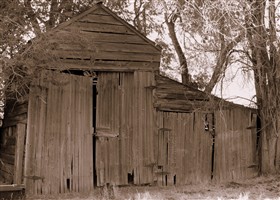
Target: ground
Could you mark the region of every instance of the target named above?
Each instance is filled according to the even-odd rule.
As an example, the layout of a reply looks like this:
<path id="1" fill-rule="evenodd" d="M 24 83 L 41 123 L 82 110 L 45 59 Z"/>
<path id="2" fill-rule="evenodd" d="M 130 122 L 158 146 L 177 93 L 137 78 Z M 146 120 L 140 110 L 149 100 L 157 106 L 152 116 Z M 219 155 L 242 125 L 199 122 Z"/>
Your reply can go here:
<path id="1" fill-rule="evenodd" d="M 172 187 L 166 187 L 144 186 L 140 187 L 136 186 L 124 187 L 117 187 L 98 189 L 93 192 L 89 194 L 68 194 L 56 196 L 40 196 L 26 197 L 30 200 L 39 199 L 63 199 L 82 200 L 80 199 L 92 200 L 96 199 L 99 200 L 114 199 L 119 200 L 117 199 L 138 200 L 158 200 L 165 199 L 169 200 L 198 199 L 215 199 L 219 200 L 228 199 L 237 199 L 241 200 L 254 199 L 275 199 L 280 200 L 280 175 L 273 176 L 262 176 L 251 179 L 240 181 L 231 182 L 220 184 L 208 184 L 192 185 Z"/>

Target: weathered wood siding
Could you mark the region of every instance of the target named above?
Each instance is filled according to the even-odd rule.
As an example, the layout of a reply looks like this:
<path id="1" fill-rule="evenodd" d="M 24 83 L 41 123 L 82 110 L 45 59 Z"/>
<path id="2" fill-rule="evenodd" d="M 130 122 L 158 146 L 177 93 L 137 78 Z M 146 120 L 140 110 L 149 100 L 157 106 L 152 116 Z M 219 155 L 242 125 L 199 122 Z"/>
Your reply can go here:
<path id="1" fill-rule="evenodd" d="M 137 184 L 144 184 L 153 182 L 154 175 L 153 171 L 156 160 L 155 161 L 154 148 L 154 137 L 157 131 L 156 126 L 156 112 L 153 106 L 153 91 L 155 84 L 154 74 L 150 72 L 135 72 L 134 75 L 134 81 L 135 87 L 133 95 L 134 100 L 134 104 L 133 113 L 134 113 L 133 120 L 133 137 L 132 141 L 133 151 L 134 183 Z"/>
<path id="2" fill-rule="evenodd" d="M 22 184 L 23 182 L 22 175 L 23 171 L 24 147 L 26 130 L 27 116 L 27 102 L 18 102 L 10 101 L 5 108 L 5 118 L 0 134 L 0 182 L 8 184 Z"/>
<path id="3" fill-rule="evenodd" d="M 123 73 L 105 73 L 98 73 L 98 78 L 97 89 L 98 93 L 97 98 L 97 127 L 96 134 L 97 138 L 96 145 L 96 155 L 97 185 L 100 186 L 109 183 L 113 185 L 126 185 L 129 183 L 128 176 L 130 176 L 131 182 L 136 184 L 151 183 L 153 180 L 153 166 L 155 162 L 153 141 L 155 128 L 155 110 L 153 107 L 152 85 L 154 84 L 154 78 L 153 73 L 145 72 Z"/>
<path id="4" fill-rule="evenodd" d="M 38 83 L 34 83 L 30 90 L 29 98 L 26 149 L 25 167 L 24 174 L 27 194 L 54 194 L 68 192 L 85 192 L 90 191 L 93 187 L 93 176 L 92 131 L 92 82 L 91 78 L 75 76 L 67 74 L 60 74 L 52 72 L 46 72 L 42 77 Z"/>
<path id="5" fill-rule="evenodd" d="M 197 183 L 208 183 L 211 179 L 212 148 L 212 136 L 209 132 L 205 131 L 205 126 L 204 122 L 206 114 L 198 112 L 192 113 L 162 112 L 157 112 L 157 123 L 158 129 L 157 138 L 155 142 L 157 161 L 156 171 L 155 172 L 157 176 L 157 181 L 159 185 L 179 185 Z"/>
<path id="6" fill-rule="evenodd" d="M 215 129 L 216 127 L 215 149 L 214 178 L 218 182 L 249 178 L 257 175 L 258 162 L 257 157 L 257 151 L 256 114 L 249 109 L 234 108 L 226 110 L 215 111 Z"/>
<path id="7" fill-rule="evenodd" d="M 198 112 L 188 113 L 166 112 L 157 111 L 157 120 L 158 132 L 155 144 L 157 161 L 157 167 L 155 172 L 157 176 L 157 182 L 161 185 L 186 184 L 208 182 L 212 179 L 217 182 L 228 181 L 249 178 L 257 175 L 257 169 L 258 165 L 257 154 L 256 114 L 250 109 L 238 108 L 229 109 L 220 111 L 215 111 L 214 115 L 212 113 L 204 113 Z M 212 133 L 215 133 L 215 140 L 213 140 Z M 206 121 L 209 126 L 205 129 Z M 214 147 L 214 159 L 212 152 Z M 214 122 L 211 117 L 214 116 Z M 208 119 L 206 120 L 206 114 Z"/>
<path id="8" fill-rule="evenodd" d="M 159 69 L 160 55 L 161 50 L 157 48 L 146 38 L 142 35 L 133 27 L 121 19 L 108 9 L 100 4 L 96 4 L 93 8 L 79 16 L 63 24 L 54 30 L 50 36 L 50 44 L 46 44 L 52 48 L 51 50 L 55 58 L 58 58 L 59 62 L 56 62 L 56 67 L 60 66 L 63 69 L 84 69 L 108 71 L 112 70 L 127 71 L 131 71 L 140 69 L 150 71 Z"/>
<path id="9" fill-rule="evenodd" d="M 191 112 L 195 110 L 205 110 L 208 104 L 209 98 L 206 94 L 199 90 L 180 83 L 169 78 L 160 75 L 156 75 L 156 84 L 155 97 L 156 101 L 154 106 L 159 110 L 165 111 L 184 112 Z"/>

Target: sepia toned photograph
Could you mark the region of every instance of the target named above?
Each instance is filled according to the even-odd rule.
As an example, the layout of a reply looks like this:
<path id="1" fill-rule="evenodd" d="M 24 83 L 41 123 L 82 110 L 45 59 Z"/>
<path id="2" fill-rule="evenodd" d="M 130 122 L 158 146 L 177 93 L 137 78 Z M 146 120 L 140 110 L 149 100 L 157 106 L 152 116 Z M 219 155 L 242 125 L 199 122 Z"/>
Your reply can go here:
<path id="1" fill-rule="evenodd" d="M 191 199 L 242 200 L 257 199 L 280 200 L 280 0 L 64 0 L 0 0 L 0 200 L 45 200 L 49 199 L 96 200 L 187 200 Z"/>

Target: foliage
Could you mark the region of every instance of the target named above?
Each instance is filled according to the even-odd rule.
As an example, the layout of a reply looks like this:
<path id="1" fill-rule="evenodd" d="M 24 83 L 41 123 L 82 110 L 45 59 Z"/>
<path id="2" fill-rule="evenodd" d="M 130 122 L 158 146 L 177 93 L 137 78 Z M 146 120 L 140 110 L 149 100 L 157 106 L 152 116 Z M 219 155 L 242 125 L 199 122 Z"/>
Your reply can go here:
<path id="1" fill-rule="evenodd" d="M 6 93 L 6 98 L 15 98 L 20 99 L 26 95 L 30 81 L 37 77 L 38 72 L 47 58 L 52 59 L 50 53 L 42 47 L 48 45 L 47 35 L 44 33 L 58 25 L 58 24 L 67 20 L 78 13 L 82 12 L 92 6 L 96 2 L 92 0 L 44 0 L 40 1 L 36 0 L 7 0 L 0 4 L 0 38 L 0 60 L 1 72 L 2 94 Z M 12 93 L 17 96 L 8 96 Z"/>

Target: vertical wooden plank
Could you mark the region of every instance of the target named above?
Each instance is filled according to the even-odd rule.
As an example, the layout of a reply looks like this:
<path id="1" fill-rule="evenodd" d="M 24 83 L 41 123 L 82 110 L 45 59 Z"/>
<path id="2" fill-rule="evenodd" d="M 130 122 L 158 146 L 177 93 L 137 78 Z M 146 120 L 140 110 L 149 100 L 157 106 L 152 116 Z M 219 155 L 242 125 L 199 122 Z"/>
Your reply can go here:
<path id="1" fill-rule="evenodd" d="M 137 85 L 139 93 L 138 94 L 138 106 L 139 104 L 138 110 L 139 118 L 137 123 L 138 123 L 137 127 L 137 131 L 139 135 L 138 139 L 139 145 L 138 147 L 139 157 L 137 165 L 138 170 L 138 174 L 136 175 L 138 180 L 138 184 L 140 184 L 142 183 L 142 179 L 145 179 L 143 172 L 143 166 L 144 151 L 143 147 L 144 143 L 144 134 L 146 130 L 144 130 L 143 124 L 144 116 L 144 112 L 143 103 L 144 105 L 143 99 L 144 95 L 143 88 L 143 83 L 144 81 L 142 77 L 142 72 L 135 72 L 137 73 L 138 87 Z M 143 178 L 142 176 L 143 174 Z"/>
<path id="2" fill-rule="evenodd" d="M 138 114 L 133 117 L 133 129 L 134 131 L 132 140 L 133 148 L 133 161 L 134 179 L 134 184 L 138 184 L 140 183 L 139 176 L 139 168 L 138 166 L 140 156 L 141 158 L 139 146 L 141 145 L 139 129 L 139 124 L 138 122 L 140 118 L 139 115 L 140 115 L 139 110 L 140 105 L 138 101 L 139 101 L 139 95 L 140 91 L 139 84 L 140 81 L 138 77 L 138 73 L 136 72 L 134 72 L 134 83 L 135 87 L 133 97 L 134 97 L 133 102 L 134 102 L 134 106 L 133 113 L 137 113 Z"/>
<path id="3" fill-rule="evenodd" d="M 178 147 L 179 149 L 177 150 L 178 154 L 177 160 L 180 162 L 179 169 L 179 174 L 177 175 L 178 183 L 179 185 L 186 184 L 190 179 L 190 173 L 191 169 L 190 165 L 191 149 L 192 135 L 193 127 L 192 120 L 193 114 L 187 114 L 187 113 L 182 115 L 183 122 L 179 127 L 178 140 L 179 138 Z M 182 137 L 182 140 L 180 140 L 180 137 Z"/>
<path id="4" fill-rule="evenodd" d="M 16 133 L 16 141 L 15 158 L 15 168 L 14 173 L 15 171 L 14 178 L 14 184 L 22 184 L 22 181 L 23 163 L 24 145 L 25 141 L 26 129 L 26 124 L 20 124 L 17 124 Z"/>
<path id="5" fill-rule="evenodd" d="M 128 145 L 127 140 L 129 136 L 128 135 L 128 128 L 130 125 L 128 122 L 128 110 L 126 106 L 127 104 L 128 108 L 130 106 L 129 101 L 127 101 L 126 95 L 128 95 L 127 80 L 128 76 L 124 73 L 120 73 L 120 118 L 119 116 L 120 124 L 120 137 L 119 141 L 120 153 L 120 163 L 119 168 L 120 178 L 119 183 L 122 184 L 127 184 L 127 178 L 126 178 L 128 171 L 129 155 L 126 149 L 126 145 Z"/>
<path id="6" fill-rule="evenodd" d="M 219 153 L 222 154 L 222 163 L 221 161 L 222 167 L 221 171 L 222 175 L 222 181 L 225 181 L 227 178 L 227 169 L 228 171 L 226 159 L 228 155 L 228 149 L 227 145 L 228 137 L 230 133 L 228 121 L 229 121 L 229 114 L 228 110 L 224 110 L 226 111 L 223 111 L 222 121 L 223 125 L 222 134 L 221 136 L 222 140 L 222 152 Z"/>
<path id="7" fill-rule="evenodd" d="M 46 134 L 49 134 L 48 147 L 48 161 L 47 176 L 49 180 L 48 184 L 50 189 L 50 194 L 57 194 L 57 182 L 60 182 L 57 180 L 58 172 L 57 160 L 58 152 L 58 148 L 60 147 L 59 140 L 59 132 L 60 128 L 59 127 L 60 119 L 59 115 L 62 111 L 58 108 L 61 106 L 60 101 L 60 88 L 53 84 L 52 83 L 50 87 L 52 91 L 53 89 L 53 93 L 51 97 L 51 101 L 49 101 L 49 105 L 48 106 L 50 107 L 49 114 L 49 118 L 47 122 L 48 126 L 48 130 Z M 57 111 L 58 115 L 54 115 Z"/>
<path id="8" fill-rule="evenodd" d="M 185 142 L 183 148 L 185 148 L 185 153 L 184 166 L 188 166 L 184 169 L 183 167 L 182 170 L 182 177 L 184 177 L 184 181 L 183 184 L 191 183 L 193 178 L 193 160 L 192 156 L 193 152 L 193 146 L 192 146 L 194 141 L 193 137 L 195 128 L 194 125 L 195 117 L 194 113 L 192 113 L 188 115 L 186 113 L 185 118 L 187 122 L 187 123 L 184 128 L 185 132 L 186 130 Z M 184 175 L 184 174 L 186 174 L 185 178 Z"/>
<path id="9" fill-rule="evenodd" d="M 74 132 L 73 133 L 74 135 L 73 140 L 74 138 L 73 165 L 73 182 L 74 190 L 75 192 L 79 192 L 79 184 L 80 180 L 79 173 L 79 160 L 80 144 L 79 125 L 81 121 L 77 116 L 79 116 L 80 110 L 79 106 L 80 102 L 79 103 L 80 100 L 79 95 L 75 95 L 73 99 L 74 99 L 73 105 L 75 109 L 74 110 L 73 116 L 75 116 L 75 118 L 73 118 L 74 128 L 73 127 Z M 71 95 L 75 94 L 79 94 L 79 82 L 75 77 L 74 93 Z"/>
<path id="10" fill-rule="evenodd" d="M 220 152 L 222 151 L 221 146 L 221 139 L 222 125 L 221 114 L 223 114 L 219 111 L 215 111 L 214 116 L 215 114 L 215 144 L 214 161 L 214 165 L 213 176 L 215 181 L 218 182 L 221 180 L 221 173 L 220 175 L 221 169 L 221 156 Z"/>
<path id="11" fill-rule="evenodd" d="M 190 119 L 190 115 L 193 115 L 188 113 L 184 113 L 180 115 L 181 120 L 179 125 L 178 126 L 177 137 L 178 143 L 177 141 L 178 146 L 176 145 L 178 149 L 177 150 L 177 159 L 176 159 L 179 164 L 177 168 L 178 170 L 178 174 L 176 174 L 176 178 L 178 182 L 179 186 L 187 183 L 190 178 L 189 173 L 191 169 L 190 166 L 191 165 L 190 161 L 191 145 L 190 146 L 191 140 L 192 130 L 193 128 L 191 123 L 193 119 Z"/>
<path id="12" fill-rule="evenodd" d="M 82 123 L 84 119 L 83 112 L 84 114 L 83 105 L 83 100 L 81 97 L 83 96 L 84 99 L 84 90 L 82 82 L 80 80 L 77 86 L 77 93 L 79 94 L 77 99 L 78 105 L 77 104 L 78 110 L 78 120 L 76 137 L 78 144 L 78 150 L 77 157 L 78 155 L 77 162 L 78 181 L 78 192 L 83 192 L 83 186 L 84 181 L 83 170 L 83 148 L 84 142 L 83 144 L 84 133 L 85 135 L 84 131 L 83 127 L 84 127 Z"/>
<path id="13" fill-rule="evenodd" d="M 88 162 L 86 165 L 88 166 L 87 173 L 86 175 L 88 180 L 87 183 L 87 185 L 88 187 L 86 192 L 90 191 L 94 188 L 93 179 L 93 148 L 92 150 L 93 145 L 93 141 L 91 127 L 93 127 L 93 102 L 92 98 L 95 98 L 93 97 L 92 84 L 92 80 L 90 79 L 88 79 L 86 83 L 85 83 L 87 87 L 87 101 L 88 105 L 86 111 L 87 111 L 87 115 L 85 115 L 89 117 L 87 119 L 88 125 L 87 136 L 86 141 L 88 142 L 86 148 L 87 146 L 87 150 L 86 150 L 88 153 L 87 157 L 84 159 L 88 161 Z"/>
<path id="14" fill-rule="evenodd" d="M 68 77 L 67 80 L 68 78 L 69 83 L 65 85 L 64 84 L 61 100 L 62 104 L 61 105 L 61 120 L 60 135 L 61 133 L 60 141 L 59 164 L 60 168 L 59 175 L 60 180 L 59 181 L 59 193 L 65 193 L 71 191 L 71 176 L 70 171 L 71 165 L 70 158 L 71 154 L 70 145 L 71 138 L 70 127 L 70 118 L 69 116 L 71 115 L 70 111 L 71 91 L 72 77 Z"/>
<path id="15" fill-rule="evenodd" d="M 25 151 L 24 172 L 24 183 L 26 187 L 26 194 L 33 194 L 35 193 L 34 188 L 34 184 L 33 180 L 26 178 L 33 174 L 34 168 L 33 162 L 34 160 L 33 155 L 32 157 L 34 150 L 34 144 L 36 132 L 35 130 L 37 123 L 37 115 L 36 108 L 38 104 L 37 98 L 36 97 L 38 90 L 36 87 L 31 87 L 29 97 L 28 109 L 27 130 L 26 140 Z"/>

